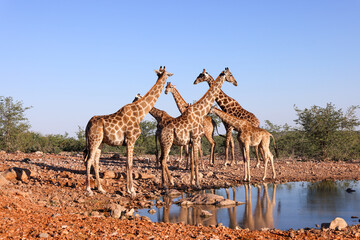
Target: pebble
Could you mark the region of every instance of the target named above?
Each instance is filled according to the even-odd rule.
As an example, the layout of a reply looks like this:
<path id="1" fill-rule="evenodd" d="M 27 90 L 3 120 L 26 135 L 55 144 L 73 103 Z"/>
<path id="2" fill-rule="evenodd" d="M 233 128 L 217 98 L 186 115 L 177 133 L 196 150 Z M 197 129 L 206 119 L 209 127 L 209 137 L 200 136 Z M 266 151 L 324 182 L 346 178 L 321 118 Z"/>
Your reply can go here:
<path id="1" fill-rule="evenodd" d="M 40 235 L 39 233 L 39 238 L 49 238 L 49 234 L 47 233 L 41 233 Z"/>

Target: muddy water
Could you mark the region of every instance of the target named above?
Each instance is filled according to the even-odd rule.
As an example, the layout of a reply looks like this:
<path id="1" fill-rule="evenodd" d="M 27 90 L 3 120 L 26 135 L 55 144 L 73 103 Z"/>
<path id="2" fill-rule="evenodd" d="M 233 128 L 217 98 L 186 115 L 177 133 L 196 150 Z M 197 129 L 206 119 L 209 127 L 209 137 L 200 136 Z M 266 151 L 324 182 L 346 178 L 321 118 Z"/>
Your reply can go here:
<path id="1" fill-rule="evenodd" d="M 164 197 L 162 200 L 167 204 L 161 208 L 155 208 L 156 214 L 149 214 L 147 209 L 138 210 L 139 215 L 148 217 L 154 222 L 182 222 L 188 224 L 196 225 L 200 223 L 206 226 L 215 225 L 221 223 L 227 227 L 234 228 L 239 227 L 252 229 L 275 228 L 284 230 L 306 228 L 306 227 L 315 228 L 322 223 L 328 223 L 336 217 L 340 217 L 344 218 L 348 225 L 358 224 L 360 215 L 360 186 L 359 182 L 353 181 L 324 181 L 315 183 L 303 182 L 298 182 L 279 184 L 245 185 L 234 188 L 211 190 L 205 192 L 214 193 L 233 200 L 244 202 L 246 204 L 224 208 L 218 208 L 214 206 L 205 206 L 181 207 L 173 203 L 187 195 L 176 198 Z M 213 214 L 211 217 L 204 218 L 200 216 L 203 209 Z M 345 191 L 349 188 L 356 191 L 350 192 Z"/>

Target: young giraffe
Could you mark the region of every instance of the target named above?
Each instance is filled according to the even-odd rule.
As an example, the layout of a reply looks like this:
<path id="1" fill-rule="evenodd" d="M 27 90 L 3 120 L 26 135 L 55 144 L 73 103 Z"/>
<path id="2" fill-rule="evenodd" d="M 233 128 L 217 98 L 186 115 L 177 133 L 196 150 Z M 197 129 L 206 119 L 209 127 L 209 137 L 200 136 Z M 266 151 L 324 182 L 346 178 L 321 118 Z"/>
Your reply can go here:
<path id="1" fill-rule="evenodd" d="M 153 107 L 150 111 L 149 113 L 156 119 L 157 123 L 157 127 L 155 135 L 155 141 L 156 161 L 156 165 L 159 165 L 160 162 L 157 143 L 158 139 L 160 139 L 161 132 L 164 126 L 169 122 L 174 119 L 174 118 L 164 111 Z M 136 101 L 142 97 L 140 94 L 137 94 L 134 100 L 135 101 Z M 186 146 L 186 156 L 188 156 L 188 149 Z M 187 166 L 188 168 L 188 163 L 189 159 L 187 159 Z"/>
<path id="2" fill-rule="evenodd" d="M 262 150 L 263 156 L 265 162 L 265 166 L 263 181 L 266 177 L 267 167 L 268 160 L 270 159 L 273 173 L 273 177 L 275 180 L 276 175 L 273 160 L 273 156 L 270 150 L 270 137 L 274 138 L 273 139 L 276 155 L 278 155 L 274 137 L 268 132 L 262 128 L 256 127 L 246 120 L 238 118 L 226 113 L 215 107 L 210 108 L 210 113 L 214 113 L 219 116 L 221 120 L 234 128 L 238 133 L 238 139 L 241 151 L 244 151 L 245 158 L 244 159 L 245 167 L 244 165 L 245 175 L 244 181 L 250 181 L 250 159 L 249 150 L 250 146 L 254 146 L 258 147 Z"/>
<path id="3" fill-rule="evenodd" d="M 174 184 L 166 163 L 167 158 L 171 147 L 173 143 L 180 145 L 187 145 L 191 142 L 193 149 L 193 156 L 191 162 L 191 184 L 194 184 L 194 180 L 196 186 L 199 186 L 198 169 L 198 152 L 201 140 L 201 136 L 203 135 L 203 126 L 204 116 L 208 113 L 220 90 L 220 88 L 225 80 L 232 83 L 236 86 L 237 84 L 227 67 L 218 77 L 213 84 L 200 100 L 199 100 L 194 104 L 189 106 L 185 112 L 180 116 L 171 121 L 163 128 L 160 139 L 161 149 L 162 179 L 163 186 L 165 183 L 165 175 L 166 173 L 172 186 Z M 195 181 L 194 178 L 194 170 L 195 172 Z"/>
<path id="4" fill-rule="evenodd" d="M 214 132 L 214 128 L 217 127 L 216 124 L 210 116 L 205 116 L 203 125 L 204 129 L 204 134 L 207 139 L 211 145 L 210 158 L 210 165 L 214 165 L 215 157 L 214 153 L 215 145 L 216 145 L 214 140 L 213 137 Z M 169 81 L 166 85 L 165 90 L 165 94 L 172 93 L 174 99 L 177 105 L 179 110 L 181 113 L 185 112 L 189 105 L 182 97 L 176 88 L 176 86 L 171 84 Z M 202 156 L 202 152 L 201 147 L 199 149 L 201 162 L 202 166 L 202 169 L 204 169 L 204 164 Z"/>
<path id="5" fill-rule="evenodd" d="M 94 166 L 96 181 L 96 185 L 99 192 L 104 193 L 106 191 L 102 188 L 99 177 L 99 160 L 101 152 L 101 149 L 104 143 L 115 146 L 126 145 L 127 149 L 127 162 L 126 166 L 127 186 L 127 192 L 134 198 L 136 195 L 133 185 L 132 173 L 133 161 L 133 150 L 135 143 L 141 132 L 139 124 L 145 116 L 155 104 L 161 93 L 167 79 L 167 76 L 172 76 L 173 74 L 166 71 L 165 68 L 160 67 L 160 70 L 154 70 L 158 76 L 157 82 L 155 84 L 142 98 L 135 102 L 126 105 L 113 114 L 101 116 L 95 116 L 90 119 L 86 127 L 85 133 L 86 139 L 86 148 L 84 152 L 84 159 L 86 166 L 87 174 L 86 185 L 86 189 L 89 195 L 93 195 L 90 185 L 90 170 L 92 165 Z"/>
<path id="6" fill-rule="evenodd" d="M 217 103 L 223 111 L 232 115 L 238 118 L 245 119 L 255 126 L 260 128 L 260 122 L 253 113 L 249 112 L 243 108 L 241 106 L 237 101 L 227 95 L 221 90 L 216 100 Z M 233 128 L 224 122 L 224 124 L 226 131 L 225 155 L 225 165 L 229 163 L 228 156 L 229 144 L 231 145 L 232 153 L 232 160 L 231 164 L 235 163 L 234 143 L 232 135 Z M 209 74 L 203 68 L 203 72 L 199 74 L 197 78 L 194 82 L 194 84 L 197 84 L 205 81 L 209 84 L 210 88 L 214 81 L 213 77 Z M 258 155 L 258 150 L 259 149 L 255 148 L 256 157 L 257 159 L 257 163 L 256 167 L 258 167 L 260 163 Z"/>

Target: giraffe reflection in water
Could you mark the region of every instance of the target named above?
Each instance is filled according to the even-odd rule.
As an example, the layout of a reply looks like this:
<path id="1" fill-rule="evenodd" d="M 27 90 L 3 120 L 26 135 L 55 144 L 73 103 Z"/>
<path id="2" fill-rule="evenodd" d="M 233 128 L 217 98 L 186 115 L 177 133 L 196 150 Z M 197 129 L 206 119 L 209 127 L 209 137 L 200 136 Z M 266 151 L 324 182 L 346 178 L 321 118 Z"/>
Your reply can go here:
<path id="1" fill-rule="evenodd" d="M 247 228 L 251 230 L 266 228 L 274 228 L 274 223 L 273 212 L 276 202 L 276 184 L 273 185 L 271 199 L 269 195 L 268 186 L 266 183 L 254 187 L 257 189 L 256 202 L 253 208 L 252 193 L 252 186 L 249 184 L 244 185 L 245 195 L 245 204 L 238 206 L 231 206 L 227 207 L 229 223 L 228 227 L 235 229 L 236 227 Z M 181 222 L 185 224 L 196 225 L 200 224 L 206 226 L 216 225 L 220 222 L 224 222 L 223 219 L 218 219 L 218 211 L 220 208 L 213 205 L 180 206 L 178 211 L 170 211 L 173 200 L 174 199 L 168 196 L 164 196 L 163 200 L 165 204 L 163 208 L 163 214 L 157 218 L 161 221 L 175 223 Z M 237 201 L 237 189 L 233 187 L 225 190 L 227 199 L 231 199 L 230 191 L 232 190 L 232 200 Z M 202 217 L 202 211 L 204 210 L 209 212 L 213 215 L 209 217 Z M 237 211 L 241 212 L 243 207 L 244 207 L 242 220 L 238 220 Z M 209 190 L 215 195 L 216 190 Z M 181 198 L 185 198 L 184 193 Z"/>
<path id="2" fill-rule="evenodd" d="M 265 182 L 263 185 L 264 190 L 261 196 L 261 185 L 257 185 L 257 200 L 254 213 L 253 212 L 251 192 L 251 185 L 249 184 L 245 185 L 246 204 L 244 214 L 243 221 L 239 225 L 244 228 L 249 228 L 250 230 L 266 228 L 272 229 L 274 226 L 273 210 L 275 206 L 276 200 L 276 184 L 273 185 L 273 189 L 271 201 L 269 196 L 267 184 Z"/>

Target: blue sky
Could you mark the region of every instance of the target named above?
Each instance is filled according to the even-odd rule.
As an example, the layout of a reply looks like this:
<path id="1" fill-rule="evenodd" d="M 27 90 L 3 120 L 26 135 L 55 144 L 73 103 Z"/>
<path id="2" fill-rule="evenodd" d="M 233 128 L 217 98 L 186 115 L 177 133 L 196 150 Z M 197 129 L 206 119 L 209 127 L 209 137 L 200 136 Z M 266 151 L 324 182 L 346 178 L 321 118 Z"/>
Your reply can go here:
<path id="1" fill-rule="evenodd" d="M 301 109 L 316 105 L 325 107 L 330 101 L 338 108 L 346 110 L 350 105 L 360 105 L 360 1 L 355 0 L 339 1 L 326 0 L 312 1 L 164 1 L 35 1 L 0 0 L 0 96 L 11 96 L 16 100 L 23 101 L 24 106 L 34 106 L 25 113 L 34 131 L 44 134 L 63 134 L 67 131 L 71 136 L 78 130 L 78 126 L 84 127 L 92 116 L 113 113 L 132 100 L 137 93 L 145 94 L 152 86 L 157 78 L 153 70 L 164 64 L 168 71 L 175 74 L 167 80 L 175 84 L 186 101 L 191 102 L 200 98 L 209 89 L 206 83 L 193 85 L 193 81 L 204 68 L 215 78 L 227 66 L 238 82 L 237 87 L 225 82 L 223 87 L 224 92 L 238 101 L 243 107 L 257 116 L 263 127 L 265 119 L 277 124 L 287 123 L 294 125 L 296 114 L 293 108 L 294 104 Z M 162 93 L 155 106 L 176 117 L 179 113 L 172 97 Z M 144 119 L 151 120 L 149 115 Z"/>

